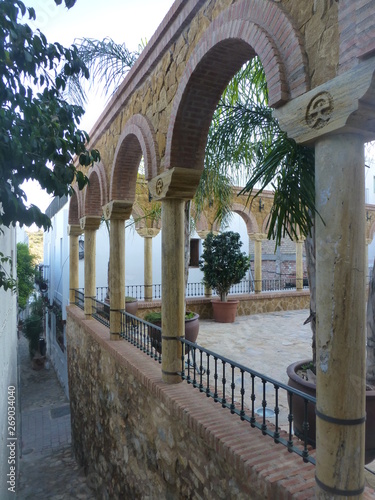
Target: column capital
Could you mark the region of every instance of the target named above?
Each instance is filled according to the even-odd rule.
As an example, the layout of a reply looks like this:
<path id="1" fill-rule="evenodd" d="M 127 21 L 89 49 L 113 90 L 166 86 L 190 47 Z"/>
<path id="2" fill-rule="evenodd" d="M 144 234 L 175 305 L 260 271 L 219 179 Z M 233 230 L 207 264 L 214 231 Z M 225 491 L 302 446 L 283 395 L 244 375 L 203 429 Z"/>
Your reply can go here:
<path id="1" fill-rule="evenodd" d="M 96 230 L 99 228 L 101 221 L 101 217 L 97 216 L 85 216 L 80 219 L 80 226 L 82 231 L 87 229 Z"/>
<path id="2" fill-rule="evenodd" d="M 160 231 L 160 229 L 158 228 L 151 228 L 143 227 L 145 228 L 140 228 L 136 229 L 137 232 L 141 237 L 146 238 L 152 238 L 158 235 Z"/>
<path id="3" fill-rule="evenodd" d="M 133 203 L 127 200 L 112 200 L 112 201 L 103 206 L 103 213 L 106 220 L 115 219 L 120 220 L 124 220 L 124 221 L 129 219 L 132 211 Z"/>
<path id="4" fill-rule="evenodd" d="M 297 236 L 299 237 L 294 237 L 293 240 L 295 243 L 305 243 L 303 242 L 307 239 L 306 238 L 305 236 Z"/>
<path id="5" fill-rule="evenodd" d="M 286 131 L 290 137 L 303 144 L 313 143 L 320 138 L 333 133 L 352 133 L 363 136 L 367 142 L 375 139 L 375 109 L 373 105 L 375 90 L 375 56 L 361 61 L 352 69 L 307 92 L 274 111 L 282 129 Z"/>
<path id="6" fill-rule="evenodd" d="M 207 238 L 208 234 L 212 233 L 215 236 L 219 234 L 219 231 L 215 231 L 204 230 L 200 231 L 197 231 L 198 236 L 202 239 L 205 240 Z"/>
<path id="7" fill-rule="evenodd" d="M 267 239 L 267 235 L 264 233 L 250 233 L 248 234 L 251 240 L 256 241 L 263 241 Z"/>
<path id="8" fill-rule="evenodd" d="M 68 236 L 78 236 L 82 234 L 83 232 L 80 225 L 68 225 L 67 232 L 68 232 Z"/>
<path id="9" fill-rule="evenodd" d="M 151 194 L 154 200 L 161 200 L 166 198 L 173 199 L 189 200 L 193 198 L 201 176 L 201 170 L 176 167 L 177 168 L 168 169 L 149 181 L 148 186 Z"/>

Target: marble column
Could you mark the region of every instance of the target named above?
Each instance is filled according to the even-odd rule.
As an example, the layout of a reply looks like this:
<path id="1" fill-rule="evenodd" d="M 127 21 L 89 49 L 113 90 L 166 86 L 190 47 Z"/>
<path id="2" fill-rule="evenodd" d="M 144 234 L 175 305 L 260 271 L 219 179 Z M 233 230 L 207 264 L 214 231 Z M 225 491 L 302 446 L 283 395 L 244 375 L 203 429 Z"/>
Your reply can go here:
<path id="1" fill-rule="evenodd" d="M 102 218 L 98 216 L 87 216 L 80 219 L 80 225 L 82 230 L 84 230 L 85 244 L 84 273 L 84 311 L 86 319 L 90 319 L 92 314 L 92 300 L 96 298 L 96 232 L 99 227 Z"/>
<path id="2" fill-rule="evenodd" d="M 69 243 L 69 300 L 70 304 L 75 304 L 75 290 L 79 288 L 79 237 L 82 233 L 81 227 L 78 225 L 71 225 L 68 227 Z"/>
<path id="3" fill-rule="evenodd" d="M 319 139 L 315 144 L 316 164 L 316 208 L 321 217 L 316 217 L 316 248 L 317 320 L 316 325 L 317 347 L 317 436 L 316 469 L 317 499 L 345 498 L 361 498 L 364 485 L 365 392 L 365 271 L 364 260 L 365 254 L 364 149 L 362 136 L 352 134 L 339 134 Z"/>
<path id="4" fill-rule="evenodd" d="M 153 299 L 152 292 L 153 279 L 152 258 L 152 241 L 155 236 L 161 231 L 157 228 L 148 228 L 146 227 L 144 228 L 137 229 L 137 233 L 144 239 L 144 301 L 150 301 Z"/>
<path id="5" fill-rule="evenodd" d="M 303 290 L 303 250 L 304 238 L 298 238 L 295 243 L 296 243 L 296 290 L 299 291 Z"/>
<path id="6" fill-rule="evenodd" d="M 262 233 L 250 233 L 249 235 L 250 239 L 254 241 L 254 283 L 255 293 L 259 293 L 262 292 L 262 241 L 267 238 L 266 234 Z"/>
<path id="7" fill-rule="evenodd" d="M 106 219 L 110 221 L 110 245 L 109 268 L 109 284 L 110 314 L 110 340 L 121 340 L 120 336 L 122 323 L 122 312 L 125 308 L 125 221 L 131 216 L 132 203 L 125 201 L 112 201 L 103 207 L 103 212 Z"/>
<path id="8" fill-rule="evenodd" d="M 165 199 L 162 203 L 162 299 L 163 303 L 162 312 L 162 379 L 168 383 L 181 383 L 181 377 L 177 374 L 181 369 L 182 346 L 178 339 L 184 335 L 185 313 L 184 250 L 184 213 L 185 201 L 178 199 Z"/>

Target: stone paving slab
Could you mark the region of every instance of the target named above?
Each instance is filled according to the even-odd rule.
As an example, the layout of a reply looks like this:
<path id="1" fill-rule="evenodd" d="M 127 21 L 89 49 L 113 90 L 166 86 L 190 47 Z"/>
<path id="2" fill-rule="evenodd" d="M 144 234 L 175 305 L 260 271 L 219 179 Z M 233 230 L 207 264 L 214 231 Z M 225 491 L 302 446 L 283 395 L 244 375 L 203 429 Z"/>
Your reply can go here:
<path id="1" fill-rule="evenodd" d="M 92 478 L 87 478 L 76 462 L 72 454 L 71 443 L 71 428 L 69 403 L 52 367 L 38 371 L 32 370 L 28 350 L 27 340 L 22 337 L 19 341 L 20 380 L 22 441 L 22 453 L 19 463 L 19 474 L 16 498 L 20 500 L 49 499 L 53 500 L 74 499 L 89 500 L 97 498 L 89 486 Z"/>
<path id="2" fill-rule="evenodd" d="M 23 454 L 19 464 L 20 472 L 16 498 L 21 500 L 48 499 L 56 500 L 71 499 L 91 500 L 96 498 L 90 485 L 94 488 L 95 478 L 91 475 L 87 479 L 72 455 L 71 445 L 69 404 L 52 368 L 38 371 L 32 370 L 26 340 L 21 337 L 19 344 L 21 380 L 22 430 L 22 444 Z M 302 325 L 308 316 L 308 310 L 302 311 L 285 311 L 237 318 L 233 324 L 220 324 L 210 320 L 201 320 L 198 343 L 203 346 L 282 382 L 287 383 L 286 366 L 295 360 L 311 358 L 311 333 L 309 325 Z M 375 471 L 375 461 L 366 470 L 366 481 L 368 486 L 375 487 L 375 476 L 371 471 Z"/>

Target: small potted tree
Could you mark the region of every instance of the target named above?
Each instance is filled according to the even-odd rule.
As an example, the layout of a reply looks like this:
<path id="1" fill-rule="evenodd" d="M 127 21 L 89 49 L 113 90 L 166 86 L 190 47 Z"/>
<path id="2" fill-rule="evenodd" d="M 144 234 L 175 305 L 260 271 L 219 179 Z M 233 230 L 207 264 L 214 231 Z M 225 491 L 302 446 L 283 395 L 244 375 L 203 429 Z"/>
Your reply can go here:
<path id="1" fill-rule="evenodd" d="M 200 268 L 204 274 L 203 282 L 206 286 L 215 290 L 219 295 L 221 299 L 212 301 L 213 313 L 213 317 L 215 321 L 225 323 L 234 322 L 239 301 L 237 300 L 228 300 L 228 294 L 231 286 L 240 282 L 244 277 L 250 266 L 250 258 L 241 249 L 242 244 L 239 233 L 228 231 L 215 236 L 211 232 L 203 243 L 204 250 L 200 264 Z"/>

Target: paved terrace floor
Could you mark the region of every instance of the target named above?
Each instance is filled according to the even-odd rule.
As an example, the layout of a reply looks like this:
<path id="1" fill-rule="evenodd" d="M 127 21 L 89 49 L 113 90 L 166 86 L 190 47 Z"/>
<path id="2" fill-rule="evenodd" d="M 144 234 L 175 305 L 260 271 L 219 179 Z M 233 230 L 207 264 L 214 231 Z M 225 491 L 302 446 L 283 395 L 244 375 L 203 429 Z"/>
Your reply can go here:
<path id="1" fill-rule="evenodd" d="M 22 442 L 22 457 L 20 461 L 20 475 L 16 499 L 33 499 L 38 498 L 58 500 L 71 499 L 95 499 L 95 495 L 89 486 L 95 478 L 86 478 L 72 456 L 71 447 L 69 405 L 52 368 L 39 371 L 32 371 L 25 339 L 20 339 L 19 346 L 21 378 Z M 201 321 L 198 343 L 205 347 L 278 380 L 287 383 L 286 365 L 293 361 L 309 358 L 311 351 L 311 335 L 309 325 L 302 325 L 308 315 L 308 310 L 278 312 L 237 318 L 234 324 L 220 324 L 210 320 Z M 375 488 L 375 461 L 366 470 L 366 481 L 368 486 Z"/>

